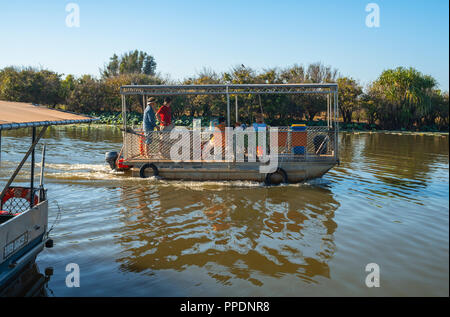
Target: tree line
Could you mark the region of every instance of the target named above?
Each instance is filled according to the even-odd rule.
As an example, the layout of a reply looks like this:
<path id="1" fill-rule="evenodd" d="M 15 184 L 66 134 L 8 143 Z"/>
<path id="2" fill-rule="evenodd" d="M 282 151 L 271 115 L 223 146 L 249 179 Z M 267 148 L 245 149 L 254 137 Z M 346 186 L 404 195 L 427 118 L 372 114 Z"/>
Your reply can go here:
<path id="1" fill-rule="evenodd" d="M 77 77 L 69 74 L 65 76 L 49 70 L 26 67 L 6 67 L 0 70 L 0 99 L 12 101 L 29 102 L 80 113 L 93 114 L 97 115 L 106 113 L 118 117 L 121 110 L 120 86 L 132 84 L 146 85 L 173 84 L 244 84 L 271 83 L 275 84 L 294 83 L 326 83 L 337 82 L 339 86 L 339 113 L 344 127 L 366 126 L 366 128 L 445 131 L 449 130 L 449 94 L 439 90 L 435 79 L 412 68 L 400 67 L 383 71 L 377 79 L 364 88 L 353 78 L 340 75 L 337 69 L 318 63 L 307 65 L 294 65 L 283 68 L 269 68 L 258 71 L 250 67 L 242 65 L 233 67 L 228 71 L 221 73 L 205 68 L 196 75 L 177 82 L 169 78 L 165 78 L 156 72 L 156 62 L 152 55 L 136 50 L 120 55 L 113 55 L 100 71 L 100 76 L 84 75 Z M 310 124 L 321 120 L 326 110 L 326 96 L 318 94 L 281 95 L 240 95 L 238 100 L 239 104 L 239 121 L 251 123 L 256 113 L 263 113 L 266 122 L 275 125 L 288 125 L 295 122 L 306 121 Z M 175 118 L 211 117 L 225 114 L 226 104 L 225 96 L 215 95 L 175 96 L 171 107 Z M 142 115 L 143 109 L 143 99 L 138 96 L 128 96 L 127 101 L 137 123 Z"/>

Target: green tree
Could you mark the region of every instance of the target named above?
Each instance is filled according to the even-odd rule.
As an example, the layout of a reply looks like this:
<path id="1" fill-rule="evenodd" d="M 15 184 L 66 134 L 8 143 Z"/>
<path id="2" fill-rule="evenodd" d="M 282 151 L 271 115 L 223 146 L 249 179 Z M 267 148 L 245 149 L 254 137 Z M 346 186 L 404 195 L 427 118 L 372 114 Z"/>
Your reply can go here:
<path id="1" fill-rule="evenodd" d="M 0 98 L 4 100 L 15 101 L 29 101 L 25 99 L 30 99 L 27 91 L 25 91 L 25 83 L 23 83 L 20 75 L 20 71 L 14 67 L 5 67 L 0 73 Z"/>
<path id="2" fill-rule="evenodd" d="M 201 116 L 207 116 L 218 115 L 223 114 L 225 107 L 225 97 L 218 95 L 193 95 L 191 96 L 185 96 L 184 100 L 182 101 L 189 112 L 190 116 L 192 117 L 196 115 Z M 212 70 L 207 68 L 203 68 L 195 77 L 186 79 L 184 80 L 183 84 L 190 85 L 196 85 L 219 84 L 221 83 L 221 79 L 219 75 Z"/>
<path id="3" fill-rule="evenodd" d="M 379 101 L 375 99 L 377 98 L 369 93 L 368 94 L 364 94 L 362 95 L 360 101 L 362 111 L 363 109 L 365 119 L 366 119 L 369 125 L 375 125 L 377 118 L 377 113 L 379 106 L 380 101 Z"/>
<path id="4" fill-rule="evenodd" d="M 339 106 L 340 114 L 342 115 L 344 123 L 350 123 L 352 120 L 352 115 L 354 111 L 358 109 L 359 105 L 359 98 L 362 93 L 362 88 L 354 79 L 346 77 L 342 77 L 337 80 L 339 92 L 338 94 L 339 98 Z"/>
<path id="5" fill-rule="evenodd" d="M 294 64 L 293 66 L 285 68 L 286 69 L 281 70 L 279 76 L 283 84 L 292 83 L 304 83 L 306 80 L 306 73 L 305 69 L 302 65 Z"/>
<path id="6" fill-rule="evenodd" d="M 439 90 L 435 90 L 432 95 L 431 99 L 431 103 L 432 111 L 429 112 L 432 114 L 425 118 L 424 123 L 429 126 L 433 126 L 436 125 L 439 130 L 445 131 L 449 131 L 449 96 L 448 92 L 443 93 Z"/>
<path id="7" fill-rule="evenodd" d="M 142 85 L 159 85 L 164 83 L 164 80 L 158 77 L 144 74 L 124 74 L 106 78 L 105 77 L 102 81 L 105 91 L 105 106 L 106 110 L 117 111 L 121 111 L 121 106 L 120 87 L 124 85 L 129 85 L 133 84 Z M 127 96 L 127 105 L 129 109 L 139 112 L 143 112 L 143 100 L 142 96 Z"/>
<path id="8" fill-rule="evenodd" d="M 284 112 L 290 120 L 301 120 L 305 114 L 306 109 L 305 106 L 305 96 L 299 95 L 284 95 L 289 101 L 287 108 Z M 281 70 L 279 76 L 282 84 L 297 83 L 303 83 L 307 80 L 306 77 L 306 71 L 303 65 L 295 64 L 291 66 Z M 281 119 L 283 118 L 283 115 L 280 115 Z M 283 122 L 280 123 L 283 124 Z"/>
<path id="9" fill-rule="evenodd" d="M 63 101 L 60 90 L 61 80 L 61 75 L 51 71 L 47 70 L 41 70 L 33 74 L 34 80 L 34 90 L 35 102 L 41 104 L 55 106 Z"/>
<path id="10" fill-rule="evenodd" d="M 30 67 L 23 68 L 7 67 L 0 71 L 0 98 L 6 100 L 24 102 L 31 102 L 37 104 L 51 105 L 55 106 L 63 101 L 60 92 L 61 75 L 57 73 L 44 69 L 40 70 Z"/>
<path id="11" fill-rule="evenodd" d="M 331 66 L 325 66 L 320 63 L 313 63 L 308 66 L 305 76 L 305 83 L 331 83 L 335 82 L 338 76 L 338 72 L 336 69 L 332 69 Z M 317 114 L 321 112 L 326 111 L 326 96 L 319 94 L 303 94 L 299 98 L 304 106 L 306 113 L 307 119 L 312 122 Z"/>
<path id="12" fill-rule="evenodd" d="M 227 84 L 252 84 L 257 83 L 257 72 L 253 69 L 242 64 L 241 65 L 235 66 L 229 71 L 222 74 L 222 83 Z M 238 94 L 238 105 L 239 117 L 247 121 L 247 123 L 251 123 L 253 119 L 253 114 L 255 111 L 259 112 L 259 100 L 257 96 L 250 94 Z"/>
<path id="13" fill-rule="evenodd" d="M 377 118 L 383 128 L 390 129 L 396 129 L 401 128 L 412 129 L 414 125 L 420 126 L 422 120 L 431 110 L 431 95 L 436 83 L 435 79 L 428 75 L 424 75 L 413 68 L 408 68 L 399 67 L 395 69 L 385 70 L 371 86 L 368 94 L 376 101 L 378 109 L 377 114 Z"/>
<path id="14" fill-rule="evenodd" d="M 108 78 L 113 77 L 119 75 L 119 64 L 120 64 L 118 56 L 115 53 L 110 59 L 110 61 L 105 67 L 102 72 L 102 76 L 105 78 Z"/>
<path id="15" fill-rule="evenodd" d="M 101 70 L 101 74 L 103 78 L 107 78 L 119 75 L 128 74 L 143 74 L 153 76 L 155 75 L 156 67 L 157 65 L 154 57 L 142 51 L 135 50 L 123 54 L 119 57 L 115 54 L 111 57 L 109 63 Z"/>
<path id="16" fill-rule="evenodd" d="M 76 80 L 74 76 L 70 74 L 66 76 L 64 80 L 61 81 L 60 86 L 60 91 L 59 93 L 64 102 L 66 102 L 72 91 L 74 90 L 75 86 L 75 82 Z"/>
<path id="17" fill-rule="evenodd" d="M 67 110 L 77 112 L 82 112 L 87 113 L 93 111 L 104 110 L 104 107 L 106 99 L 106 92 L 105 85 L 99 80 L 89 75 L 84 75 L 75 81 L 74 82 L 74 86 L 66 99 L 67 106 Z"/>

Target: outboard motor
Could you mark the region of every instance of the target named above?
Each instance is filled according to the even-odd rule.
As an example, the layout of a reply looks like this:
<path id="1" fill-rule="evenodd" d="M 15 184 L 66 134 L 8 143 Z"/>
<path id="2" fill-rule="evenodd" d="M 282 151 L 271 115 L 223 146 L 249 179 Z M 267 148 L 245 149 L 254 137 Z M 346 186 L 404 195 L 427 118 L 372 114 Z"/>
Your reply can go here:
<path id="1" fill-rule="evenodd" d="M 107 152 L 105 155 L 105 161 L 110 165 L 111 169 L 115 170 L 116 168 L 116 161 L 118 157 L 118 153 L 116 152 Z"/>

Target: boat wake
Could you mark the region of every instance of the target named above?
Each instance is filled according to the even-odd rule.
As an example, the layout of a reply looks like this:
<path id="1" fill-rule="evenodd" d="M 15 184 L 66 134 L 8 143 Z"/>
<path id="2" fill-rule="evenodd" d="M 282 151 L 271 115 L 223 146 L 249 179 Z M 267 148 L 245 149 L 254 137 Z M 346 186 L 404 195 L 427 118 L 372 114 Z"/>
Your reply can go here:
<path id="1" fill-rule="evenodd" d="M 45 177 L 48 181 L 60 183 L 65 181 L 90 184 L 90 182 L 95 181 L 101 182 L 108 181 L 112 182 L 119 181 L 131 181 L 137 184 L 142 183 L 155 185 L 165 187 L 170 187 L 187 188 L 198 191 L 207 190 L 222 190 L 225 188 L 261 188 L 282 187 L 287 186 L 291 187 L 314 186 L 328 186 L 330 182 L 323 179 L 310 180 L 302 183 L 294 184 L 283 184 L 276 186 L 267 186 L 262 182 L 237 180 L 233 181 L 199 181 L 177 180 L 169 180 L 159 177 L 152 177 L 146 178 L 132 177 L 129 172 L 111 170 L 109 166 L 105 164 L 74 164 L 52 163 L 47 163 L 45 167 Z M 39 165 L 35 166 L 39 169 Z"/>
<path id="2" fill-rule="evenodd" d="M 127 177 L 124 172 L 120 172 L 111 170 L 106 164 L 63 164 L 47 163 L 46 166 L 45 177 L 48 179 L 57 179 L 80 180 L 123 180 L 123 177 Z"/>

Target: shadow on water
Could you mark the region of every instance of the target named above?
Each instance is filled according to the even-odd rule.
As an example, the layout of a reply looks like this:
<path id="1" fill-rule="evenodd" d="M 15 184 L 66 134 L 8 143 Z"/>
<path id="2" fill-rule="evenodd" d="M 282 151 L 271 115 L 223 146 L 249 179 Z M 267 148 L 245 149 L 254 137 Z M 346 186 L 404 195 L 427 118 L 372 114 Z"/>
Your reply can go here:
<path id="1" fill-rule="evenodd" d="M 235 278 L 246 280 L 257 286 L 262 286 L 264 277 L 280 277 L 284 275 L 293 275 L 307 282 L 315 282 L 315 276 L 330 277 L 328 262 L 332 257 L 335 249 L 333 235 L 338 225 L 333 220 L 335 210 L 339 207 L 330 190 L 305 185 L 300 188 L 296 187 L 262 188 L 235 188 L 219 191 L 193 191 L 186 188 L 179 188 L 155 186 L 123 186 L 120 203 L 122 207 L 121 218 L 124 224 L 119 242 L 126 251 L 126 256 L 117 259 L 122 270 L 150 274 L 157 270 L 171 269 L 178 271 L 188 270 L 192 267 L 198 267 L 207 270 L 207 274 L 221 284 L 230 286 Z M 180 208 L 180 199 L 184 202 Z"/>
<path id="2" fill-rule="evenodd" d="M 47 268 L 44 274 L 40 273 L 38 266 L 34 261 L 29 263 L 28 263 L 14 279 L 14 280 L 8 283 L 7 287 L 0 290 L 0 297 L 49 297 L 48 289 L 52 295 L 52 291 L 48 287 L 48 283 L 52 274 L 52 268 Z"/>

